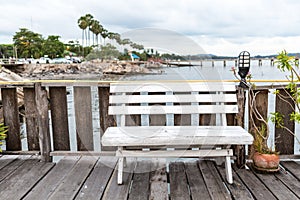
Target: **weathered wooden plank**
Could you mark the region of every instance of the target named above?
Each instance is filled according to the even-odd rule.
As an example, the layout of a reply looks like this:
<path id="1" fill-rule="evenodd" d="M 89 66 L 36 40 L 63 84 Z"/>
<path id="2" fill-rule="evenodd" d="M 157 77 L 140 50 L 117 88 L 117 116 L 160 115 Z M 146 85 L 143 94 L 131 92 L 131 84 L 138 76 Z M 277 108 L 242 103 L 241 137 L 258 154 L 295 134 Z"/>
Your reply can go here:
<path id="1" fill-rule="evenodd" d="M 24 199 L 29 200 L 38 200 L 42 198 L 47 199 L 52 193 L 62 182 L 69 174 L 72 170 L 73 168 L 80 158 L 81 157 L 66 157 L 59 161 L 53 168 L 36 186 L 26 195 Z"/>
<path id="2" fill-rule="evenodd" d="M 84 200 L 88 200 L 101 199 L 103 195 L 104 191 L 113 172 L 116 165 L 117 161 L 116 157 L 101 157 L 98 161 L 92 172 L 87 179 L 83 185 L 81 189 L 75 199 L 77 200 L 81 199 Z"/>
<path id="3" fill-rule="evenodd" d="M 14 151 L 21 150 L 21 149 L 20 126 L 18 105 L 17 96 L 17 89 L 15 88 L 1 88 L 2 101 L 3 107 L 4 122 L 7 127 L 8 125 L 8 131 L 6 141 L 6 149 L 9 150 Z"/>
<path id="4" fill-rule="evenodd" d="M 257 173 L 258 178 L 262 181 L 271 192 L 275 195 L 277 199 L 285 199 L 294 200 L 298 200 L 299 198 L 282 183 L 279 179 L 274 176 L 274 174 L 261 174 Z"/>
<path id="5" fill-rule="evenodd" d="M 275 111 L 280 113 L 285 116 L 283 120 L 284 125 L 288 128 L 289 128 L 293 133 L 295 129 L 295 125 L 294 121 L 290 120 L 290 114 L 295 111 L 295 106 L 292 100 L 287 93 L 288 91 L 285 89 L 280 89 L 279 92 L 280 93 L 276 95 L 276 102 Z M 280 152 L 280 154 L 284 155 L 285 154 L 294 154 L 294 136 L 287 131 L 287 130 L 280 128 L 275 128 L 275 142 L 276 150 Z"/>
<path id="6" fill-rule="evenodd" d="M 112 126 L 116 126 L 116 123 L 113 116 L 109 115 L 108 114 L 109 100 L 109 96 L 110 92 L 109 91 L 109 87 L 98 87 L 99 105 L 100 126 L 100 140 L 101 140 L 103 135 L 107 128 Z M 107 147 L 109 146 L 103 147 L 101 144 L 101 150 L 105 151 L 109 151 L 116 150 L 116 148 L 114 147 Z"/>
<path id="7" fill-rule="evenodd" d="M 89 87 L 74 87 L 74 104 L 75 110 L 76 124 L 77 144 L 78 150 L 82 151 L 93 150 L 93 133 L 92 114 L 91 93 L 91 88 Z"/>
<path id="8" fill-rule="evenodd" d="M 199 168 L 197 162 L 194 162 L 190 163 L 185 163 L 185 168 L 188 181 L 192 199 L 194 200 L 207 199 L 211 199 L 210 195 L 206 187 L 204 180 L 202 176 Z"/>
<path id="9" fill-rule="evenodd" d="M 279 172 L 281 173 L 276 173 L 275 175 L 278 179 L 285 184 L 288 189 L 289 187 L 289 191 L 290 189 L 300 200 L 300 181 L 291 174 L 287 172 L 281 171 Z"/>
<path id="10" fill-rule="evenodd" d="M 70 150 L 69 131 L 68 125 L 67 98 L 67 94 L 66 87 L 49 87 L 50 102 L 51 116 L 52 124 L 53 140 L 53 144 L 54 150 Z"/>
<path id="11" fill-rule="evenodd" d="M 230 195 L 226 189 L 221 178 L 218 173 L 213 164 L 212 161 L 200 161 L 199 164 L 200 169 L 204 178 L 207 188 L 212 199 L 218 199 L 222 200 L 227 199 L 231 199 L 231 197 Z"/>
<path id="12" fill-rule="evenodd" d="M 41 156 L 42 161 L 50 162 L 52 158 L 50 156 L 51 146 L 51 142 L 49 126 L 48 107 L 48 98 L 47 91 L 43 88 L 41 87 L 41 83 L 35 83 L 35 99 L 38 113 L 37 118 L 38 118 L 39 134 L 39 142 L 41 154 L 42 158 Z"/>
<path id="13" fill-rule="evenodd" d="M 248 189 L 254 197 L 256 199 L 267 199 L 274 200 L 276 199 L 273 195 L 264 184 L 264 183 L 259 180 L 252 171 L 244 169 L 238 169 L 234 166 L 233 168 L 240 178 L 241 178 Z"/>
<path id="14" fill-rule="evenodd" d="M 25 117 L 26 119 L 26 130 L 27 136 L 28 150 L 30 151 L 35 150 L 39 150 L 39 133 L 37 113 L 38 112 L 37 110 L 35 98 L 35 92 L 34 88 L 23 88 L 24 96 Z"/>
<path id="15" fill-rule="evenodd" d="M 244 200 L 248 199 L 249 200 L 254 199 L 251 194 L 247 189 L 246 187 L 241 180 L 233 170 L 233 184 L 228 184 L 226 180 L 226 175 L 225 168 L 222 166 L 217 166 L 217 169 L 220 173 L 225 183 L 230 191 L 232 197 L 236 200 Z"/>
<path id="16" fill-rule="evenodd" d="M 127 159 L 127 165 L 123 170 L 123 183 L 122 185 L 118 185 L 117 182 L 117 176 L 118 174 L 117 165 L 112 176 L 108 184 L 103 197 L 102 199 L 106 199 L 123 200 L 127 200 L 131 182 L 133 174 L 133 171 L 135 167 L 136 163 L 133 159 Z"/>
<path id="17" fill-rule="evenodd" d="M 86 178 L 87 178 L 94 166 L 97 161 L 97 158 L 93 157 L 81 157 L 81 158 L 76 164 L 68 175 L 60 184 L 52 194 L 50 195 L 49 200 L 64 199 L 74 199 L 84 182 Z"/>
<path id="18" fill-rule="evenodd" d="M 267 121 L 268 115 L 268 109 L 267 111 L 268 105 L 268 90 L 256 90 L 252 92 L 254 93 L 249 92 L 249 102 L 248 107 L 249 105 L 249 131 L 250 133 L 254 133 L 255 132 L 254 125 L 254 123 L 256 127 L 261 128 L 262 124 L 263 124 L 261 120 L 256 119 L 254 114 L 253 113 L 254 110 L 256 109 L 265 120 Z M 255 108 L 252 106 L 251 105 L 253 101 L 256 103 L 252 104 L 256 106 Z M 249 154 L 251 155 L 253 151 L 252 147 Z M 252 95 L 256 95 L 255 98 L 256 99 L 252 99 L 255 97 Z"/>
<path id="19" fill-rule="evenodd" d="M 182 200 L 190 199 L 189 191 L 188 186 L 187 178 L 186 177 L 185 170 L 183 162 L 175 162 L 169 164 L 169 169 L 170 189 L 170 195 L 171 199 Z"/>
<path id="20" fill-rule="evenodd" d="M 5 167 L 1 168 L 0 173 L 0 181 L 1 181 L 11 174 L 12 173 L 22 165 L 25 161 L 25 160 L 30 158 L 32 156 L 26 155 L 20 155 L 22 156 L 17 156 L 17 158 L 12 160 L 11 159 L 7 159 L 6 161 L 10 161 L 8 165 L 5 165 Z M 1 162 L 2 164 L 2 159 Z M 6 163 L 8 162 L 3 162 Z"/>
<path id="21" fill-rule="evenodd" d="M 14 171 L 11 175 L 1 182 L 0 187 L 0 195 L 1 199 L 20 199 L 24 197 L 28 191 L 30 191 L 33 186 L 54 166 L 54 163 L 46 162 L 48 163 L 42 162 L 38 162 L 38 160 L 36 159 L 32 159 L 25 161 L 23 165 L 19 168 L 19 170 Z"/>
<path id="22" fill-rule="evenodd" d="M 150 195 L 149 199 L 152 200 L 165 200 L 169 199 L 168 196 L 168 185 L 167 181 L 166 164 L 166 160 L 164 159 L 152 159 L 151 165 L 150 182 Z"/>
<path id="23" fill-rule="evenodd" d="M 134 171 L 133 179 L 130 193 L 129 194 L 128 200 L 142 200 L 147 199 L 149 198 L 150 190 L 150 180 L 151 162 L 142 160 L 137 162 L 137 165 Z"/>
<path id="24" fill-rule="evenodd" d="M 4 155 L 0 156 L 0 170 L 4 167 L 12 162 L 19 157 L 17 156 L 19 155 Z"/>
<path id="25" fill-rule="evenodd" d="M 292 174 L 299 180 L 300 180 L 300 164 L 293 161 L 286 161 L 284 162 L 280 162 L 281 165 L 288 171 Z"/>

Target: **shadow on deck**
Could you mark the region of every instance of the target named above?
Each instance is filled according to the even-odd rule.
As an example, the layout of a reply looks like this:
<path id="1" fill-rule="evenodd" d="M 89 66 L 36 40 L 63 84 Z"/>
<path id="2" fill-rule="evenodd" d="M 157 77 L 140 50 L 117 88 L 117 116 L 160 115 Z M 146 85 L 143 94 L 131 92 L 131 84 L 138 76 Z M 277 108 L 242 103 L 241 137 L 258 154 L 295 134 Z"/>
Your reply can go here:
<path id="1" fill-rule="evenodd" d="M 123 177 L 124 185 L 116 185 L 117 174 L 115 169 L 116 165 L 116 159 L 112 157 L 66 157 L 62 159 L 57 163 L 46 163 L 40 162 L 39 158 L 35 156 L 21 155 L 18 156 L 6 155 L 0 158 L 0 199 L 26 199 L 30 200 L 39 199 L 110 199 L 114 200 L 121 199 L 194 199 L 287 199 L 291 200 L 300 198 L 300 164 L 292 161 L 281 163 L 282 167 L 281 172 L 274 174 L 258 174 L 250 170 L 234 168 L 234 183 L 230 185 L 226 183 L 224 175 L 224 168 L 220 166 L 216 166 L 213 161 L 175 162 L 170 163 L 169 167 L 165 168 L 164 160 L 158 159 L 138 161 L 132 159 L 127 162 L 126 172 Z"/>

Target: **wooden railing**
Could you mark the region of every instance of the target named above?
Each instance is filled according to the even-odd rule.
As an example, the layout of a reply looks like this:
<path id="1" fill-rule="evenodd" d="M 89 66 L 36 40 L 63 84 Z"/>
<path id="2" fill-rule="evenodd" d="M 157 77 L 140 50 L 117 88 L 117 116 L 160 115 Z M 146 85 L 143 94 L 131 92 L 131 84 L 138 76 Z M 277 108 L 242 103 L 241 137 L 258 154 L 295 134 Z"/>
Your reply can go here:
<path id="1" fill-rule="evenodd" d="M 97 149 L 94 146 L 100 146 L 102 136 L 107 127 L 116 125 L 114 118 L 108 115 L 109 95 L 109 82 L 86 81 L 51 81 L 41 82 L 37 81 L 35 82 L 19 82 L 0 85 L 1 89 L 3 116 L 4 122 L 9 128 L 8 136 L 6 140 L 6 150 L 4 153 L 40 153 L 45 161 L 50 161 L 52 156 L 71 155 L 110 155 L 114 153 L 113 148 L 109 147 Z M 281 129 L 275 128 L 275 140 L 276 148 L 281 154 L 290 155 L 294 155 L 294 137 L 286 133 Z M 245 105 L 244 89 L 239 89 L 238 95 L 238 99 L 240 107 L 240 112 L 238 116 L 227 115 L 229 125 L 239 125 L 251 128 L 251 122 L 248 126 L 244 121 Z M 275 87 L 258 87 L 256 91 L 260 91 L 257 97 L 258 108 L 266 118 L 268 115 L 268 99 L 269 91 Z M 98 122 L 100 130 L 100 136 L 96 135 L 100 140 L 95 140 L 95 133 L 93 130 L 92 99 L 92 87 L 96 88 L 98 99 L 96 103 L 99 116 Z M 22 141 L 20 131 L 21 121 L 24 121 L 26 126 L 26 134 L 28 150 L 22 149 Z M 283 101 L 277 98 L 276 101 L 276 110 L 287 114 L 291 112 Z M 70 105 L 74 105 L 74 111 L 75 125 L 76 129 L 70 130 L 69 111 Z M 200 125 L 207 125 L 216 119 L 209 115 L 200 115 Z M 175 124 L 188 124 L 190 119 L 187 117 L 181 118 L 175 116 L 174 120 Z M 153 118 L 150 122 L 157 125 L 164 123 L 164 119 L 160 116 Z M 19 96 L 17 95 L 22 90 L 24 94 L 24 104 L 20 107 L 18 101 Z M 70 88 L 73 93 L 73 99 L 71 104 L 67 102 L 68 91 Z M 132 123 L 140 123 L 139 117 L 130 115 Z M 295 128 L 295 124 L 290 122 L 288 118 L 285 118 L 287 124 L 293 131 Z M 24 116 L 20 114 L 20 110 L 24 110 Z M 71 147 L 75 143 L 76 149 Z"/>

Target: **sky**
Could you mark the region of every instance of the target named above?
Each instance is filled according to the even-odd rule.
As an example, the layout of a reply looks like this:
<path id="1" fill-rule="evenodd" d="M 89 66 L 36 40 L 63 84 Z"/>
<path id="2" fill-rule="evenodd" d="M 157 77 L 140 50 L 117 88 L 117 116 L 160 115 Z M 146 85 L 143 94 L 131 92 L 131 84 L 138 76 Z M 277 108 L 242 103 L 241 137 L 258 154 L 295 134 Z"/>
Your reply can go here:
<path id="1" fill-rule="evenodd" d="M 49 35 L 60 35 L 62 41 L 77 40 L 81 41 L 82 32 L 77 23 L 78 18 L 86 14 L 90 14 L 111 32 L 119 32 L 123 38 L 128 38 L 137 43 L 142 44 L 146 47 L 186 55 L 190 54 L 207 53 L 217 55 L 236 56 L 243 50 L 249 51 L 251 55 L 265 55 L 276 54 L 284 49 L 288 52 L 293 53 L 300 52 L 300 0 L 294 0 L 85 0 L 0 0 L 0 44 L 12 43 L 13 36 L 21 28 L 26 28 L 34 32 L 39 33 L 45 38 Z"/>

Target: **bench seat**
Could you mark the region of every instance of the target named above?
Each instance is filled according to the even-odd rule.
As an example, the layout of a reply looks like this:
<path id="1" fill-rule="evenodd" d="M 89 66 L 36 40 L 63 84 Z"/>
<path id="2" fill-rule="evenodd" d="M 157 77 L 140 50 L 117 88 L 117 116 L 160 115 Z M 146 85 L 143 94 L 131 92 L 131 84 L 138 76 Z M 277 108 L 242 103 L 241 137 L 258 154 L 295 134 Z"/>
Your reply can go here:
<path id="1" fill-rule="evenodd" d="M 155 146 L 159 146 L 166 145 L 164 146 L 193 145 L 239 145 L 252 144 L 254 138 L 246 130 L 241 127 L 237 126 L 143 126 L 128 126 L 124 127 L 109 127 L 106 131 L 102 139 L 102 144 L 105 146 L 149 146 L 147 147 Z"/>

